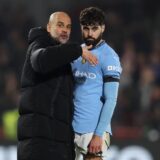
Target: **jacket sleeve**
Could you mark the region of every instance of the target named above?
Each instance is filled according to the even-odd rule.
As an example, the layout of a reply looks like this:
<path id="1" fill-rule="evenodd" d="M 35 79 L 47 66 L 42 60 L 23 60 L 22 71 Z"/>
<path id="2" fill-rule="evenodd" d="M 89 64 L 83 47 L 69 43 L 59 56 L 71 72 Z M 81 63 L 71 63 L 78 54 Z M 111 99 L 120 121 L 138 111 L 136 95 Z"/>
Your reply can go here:
<path id="1" fill-rule="evenodd" d="M 32 67 L 36 72 L 45 74 L 59 68 L 60 67 L 69 63 L 76 59 L 80 56 L 82 55 L 82 50 L 81 46 L 75 43 L 65 43 L 67 44 L 63 44 L 52 46 L 51 46 L 44 48 L 33 44 L 33 47 L 32 47 L 30 59 Z"/>

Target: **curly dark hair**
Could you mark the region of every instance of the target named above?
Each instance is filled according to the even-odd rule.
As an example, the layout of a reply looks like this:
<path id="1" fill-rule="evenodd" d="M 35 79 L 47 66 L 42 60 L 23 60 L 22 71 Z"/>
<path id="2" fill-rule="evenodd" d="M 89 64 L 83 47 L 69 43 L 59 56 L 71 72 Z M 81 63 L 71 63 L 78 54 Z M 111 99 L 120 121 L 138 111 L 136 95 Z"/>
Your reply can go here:
<path id="1" fill-rule="evenodd" d="M 88 7 L 90 8 L 85 8 L 85 9 L 81 11 L 80 16 L 80 24 L 83 25 L 94 25 L 96 24 L 101 25 L 105 24 L 105 16 L 104 12 L 100 9 L 96 7 Z"/>

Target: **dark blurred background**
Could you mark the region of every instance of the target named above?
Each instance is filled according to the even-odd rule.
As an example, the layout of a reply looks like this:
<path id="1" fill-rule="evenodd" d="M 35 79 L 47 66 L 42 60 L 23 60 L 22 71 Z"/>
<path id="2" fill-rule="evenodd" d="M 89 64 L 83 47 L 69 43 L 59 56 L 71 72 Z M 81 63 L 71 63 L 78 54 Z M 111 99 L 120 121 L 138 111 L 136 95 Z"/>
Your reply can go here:
<path id="1" fill-rule="evenodd" d="M 160 3 L 153 0 L 83 0 L 79 1 L 73 0 L 0 0 L 0 145 L 7 146 L 16 142 L 16 124 L 18 116 L 17 110 L 20 93 L 20 77 L 23 65 L 25 59 L 26 51 L 28 45 L 27 38 L 30 28 L 38 26 L 45 26 L 51 13 L 57 11 L 67 11 L 72 18 L 72 29 L 71 40 L 81 42 L 81 36 L 79 22 L 79 14 L 82 9 L 91 6 L 96 6 L 102 9 L 106 14 L 106 31 L 103 38 L 113 47 L 120 56 L 123 69 L 120 86 L 117 106 L 112 121 L 113 131 L 112 144 L 119 147 L 119 151 L 124 149 L 122 148 L 131 145 L 137 145 L 143 147 L 150 152 L 151 156 L 156 160 L 160 159 L 159 151 L 155 149 L 160 148 Z M 152 160 L 150 159 L 143 159 L 133 157 L 127 159 L 123 158 L 123 160 Z M 4 155 L 0 160 L 12 160 Z M 113 151 L 109 159 L 120 160 L 120 159 L 113 158 Z M 110 149 L 115 151 L 114 146 Z"/>

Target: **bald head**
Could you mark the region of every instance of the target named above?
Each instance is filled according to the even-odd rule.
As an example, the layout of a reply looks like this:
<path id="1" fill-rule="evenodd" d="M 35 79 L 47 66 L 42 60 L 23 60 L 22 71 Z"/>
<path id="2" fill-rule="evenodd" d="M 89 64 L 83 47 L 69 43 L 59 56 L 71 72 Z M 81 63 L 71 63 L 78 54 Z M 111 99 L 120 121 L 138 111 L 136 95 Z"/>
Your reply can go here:
<path id="1" fill-rule="evenodd" d="M 69 19 L 70 19 L 70 16 L 68 14 L 64 12 L 55 12 L 51 14 L 49 18 L 49 23 L 54 23 L 55 20 L 60 17 L 65 17 Z M 71 21 L 72 20 L 70 20 L 70 21 Z"/>
<path id="2" fill-rule="evenodd" d="M 71 29 L 71 19 L 67 13 L 63 12 L 55 12 L 50 15 L 49 21 L 47 25 L 47 30 L 50 34 L 52 37 L 53 38 L 57 40 L 57 41 L 61 43 L 65 43 L 69 40 Z"/>

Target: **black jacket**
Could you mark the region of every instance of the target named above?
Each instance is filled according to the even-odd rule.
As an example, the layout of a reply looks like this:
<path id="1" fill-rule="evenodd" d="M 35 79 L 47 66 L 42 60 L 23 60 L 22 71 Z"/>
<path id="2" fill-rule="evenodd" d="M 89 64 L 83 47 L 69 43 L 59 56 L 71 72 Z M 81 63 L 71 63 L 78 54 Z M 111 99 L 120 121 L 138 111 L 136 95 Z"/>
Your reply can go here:
<path id="1" fill-rule="evenodd" d="M 51 38 L 47 31 L 42 28 L 35 28 L 30 31 L 29 36 L 29 47 L 27 52 L 26 59 L 23 70 L 21 80 L 21 94 L 19 111 L 20 117 L 18 123 L 18 160 L 74 160 L 74 147 L 73 143 L 74 137 L 71 123 L 72 119 L 73 107 L 72 99 L 73 85 L 73 80 L 70 62 L 77 58 L 82 54 L 82 50 L 80 46 L 74 43 L 60 44 Z"/>

